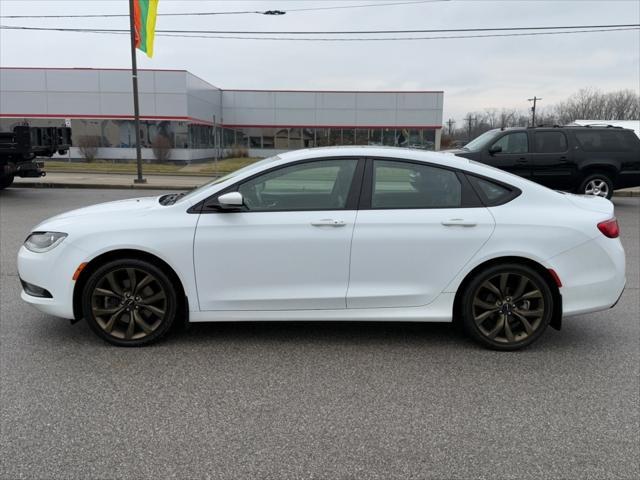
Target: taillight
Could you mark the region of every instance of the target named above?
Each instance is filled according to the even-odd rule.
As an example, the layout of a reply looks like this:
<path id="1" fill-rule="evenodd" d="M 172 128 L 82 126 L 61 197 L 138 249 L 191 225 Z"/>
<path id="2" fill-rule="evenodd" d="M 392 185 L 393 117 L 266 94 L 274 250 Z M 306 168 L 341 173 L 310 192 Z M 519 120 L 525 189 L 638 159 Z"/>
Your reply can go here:
<path id="1" fill-rule="evenodd" d="M 617 238 L 620 232 L 618 223 L 616 218 L 612 218 L 612 219 L 598 223 L 597 226 L 600 231 L 608 238 Z"/>

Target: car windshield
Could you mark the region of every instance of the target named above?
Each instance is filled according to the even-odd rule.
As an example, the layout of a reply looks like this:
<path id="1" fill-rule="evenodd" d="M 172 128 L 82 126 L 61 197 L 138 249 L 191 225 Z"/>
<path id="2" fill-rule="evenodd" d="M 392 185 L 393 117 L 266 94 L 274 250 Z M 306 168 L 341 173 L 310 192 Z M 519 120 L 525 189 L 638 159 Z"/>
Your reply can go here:
<path id="1" fill-rule="evenodd" d="M 275 155 L 250 164 L 221 177 L 215 178 L 209 182 L 187 193 L 180 198 L 181 201 L 190 198 L 211 186 L 217 184 L 224 182 L 242 174 L 247 171 L 276 161 L 280 159 L 280 156 Z"/>
<path id="2" fill-rule="evenodd" d="M 495 130 L 490 130 L 482 134 L 464 146 L 463 149 L 475 152 L 479 151 L 486 145 L 497 135 L 500 130 L 494 129 Z"/>

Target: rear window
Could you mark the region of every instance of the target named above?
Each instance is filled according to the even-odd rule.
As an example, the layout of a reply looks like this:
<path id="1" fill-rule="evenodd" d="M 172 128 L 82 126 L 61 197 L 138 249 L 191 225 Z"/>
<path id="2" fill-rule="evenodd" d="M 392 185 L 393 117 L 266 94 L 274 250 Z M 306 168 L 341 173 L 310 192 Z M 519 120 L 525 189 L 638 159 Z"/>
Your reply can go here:
<path id="1" fill-rule="evenodd" d="M 492 206 L 504 204 L 516 197 L 520 192 L 515 189 L 484 179 L 471 175 L 467 175 L 474 188 L 481 197 L 487 206 Z"/>
<path id="2" fill-rule="evenodd" d="M 636 138 L 633 132 L 627 131 L 597 130 L 591 131 L 576 131 L 575 136 L 580 146 L 584 151 L 593 152 L 624 152 L 633 151 L 635 147 Z"/>

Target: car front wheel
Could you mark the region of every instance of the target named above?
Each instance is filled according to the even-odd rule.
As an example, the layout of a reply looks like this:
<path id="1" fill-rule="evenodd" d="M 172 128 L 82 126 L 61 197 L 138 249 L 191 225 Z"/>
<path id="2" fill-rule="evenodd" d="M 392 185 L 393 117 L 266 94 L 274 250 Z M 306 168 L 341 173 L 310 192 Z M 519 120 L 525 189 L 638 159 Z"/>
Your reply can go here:
<path id="1" fill-rule="evenodd" d="M 506 264 L 490 267 L 474 277 L 467 287 L 463 295 L 462 305 L 465 330 L 473 339 L 490 348 L 498 350 L 517 350 L 530 344 L 540 337 L 551 320 L 553 309 L 553 297 L 549 286 L 539 273 L 527 266 L 518 264 Z"/>
<path id="2" fill-rule="evenodd" d="M 83 311 L 88 324 L 95 333 L 108 342 L 120 346 L 141 346 L 155 342 L 165 335 L 175 320 L 177 309 L 177 297 L 171 281 L 162 270 L 145 261 L 130 259 L 112 261 L 102 266 L 92 273 L 83 290 Z"/>

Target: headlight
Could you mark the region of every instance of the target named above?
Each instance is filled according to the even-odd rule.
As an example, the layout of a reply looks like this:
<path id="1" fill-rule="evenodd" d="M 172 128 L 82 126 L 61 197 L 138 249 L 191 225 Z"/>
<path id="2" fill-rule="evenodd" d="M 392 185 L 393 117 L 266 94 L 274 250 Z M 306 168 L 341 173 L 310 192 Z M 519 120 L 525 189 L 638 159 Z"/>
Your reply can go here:
<path id="1" fill-rule="evenodd" d="M 36 253 L 42 253 L 51 250 L 61 243 L 67 236 L 67 233 L 55 232 L 34 232 L 29 235 L 25 241 L 24 246 L 29 250 Z"/>

